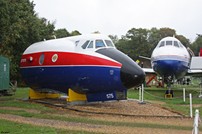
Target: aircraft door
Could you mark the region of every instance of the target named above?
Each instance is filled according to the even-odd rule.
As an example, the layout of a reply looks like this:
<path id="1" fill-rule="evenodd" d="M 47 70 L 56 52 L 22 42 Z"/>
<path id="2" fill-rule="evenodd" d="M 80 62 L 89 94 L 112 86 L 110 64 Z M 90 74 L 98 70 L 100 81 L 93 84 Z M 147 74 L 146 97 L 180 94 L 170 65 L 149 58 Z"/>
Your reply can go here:
<path id="1" fill-rule="evenodd" d="M 9 88 L 9 69 L 8 71 L 9 67 L 8 69 L 8 63 L 4 62 L 0 64 L 0 87 L 1 89 L 5 89 Z"/>
<path id="2" fill-rule="evenodd" d="M 4 87 L 3 86 L 3 66 L 1 65 L 4 65 L 0 63 L 0 88 Z"/>

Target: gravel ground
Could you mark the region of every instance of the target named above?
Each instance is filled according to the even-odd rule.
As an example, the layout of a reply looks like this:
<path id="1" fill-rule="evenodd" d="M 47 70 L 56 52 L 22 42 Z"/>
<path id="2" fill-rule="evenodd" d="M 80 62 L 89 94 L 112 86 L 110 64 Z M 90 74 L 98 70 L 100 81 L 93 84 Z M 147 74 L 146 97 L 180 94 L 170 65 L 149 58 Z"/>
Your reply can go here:
<path id="1" fill-rule="evenodd" d="M 84 106 L 69 106 L 66 108 L 70 108 L 83 111 L 99 113 L 105 113 L 116 114 L 140 116 L 157 116 L 155 117 L 162 116 L 171 116 L 177 117 L 175 116 L 181 117 L 182 115 L 176 112 L 170 111 L 164 108 L 157 104 L 145 103 L 147 104 L 141 104 L 136 101 L 132 100 L 127 100 L 129 101 L 118 101 L 112 102 L 96 103 L 88 104 Z"/>

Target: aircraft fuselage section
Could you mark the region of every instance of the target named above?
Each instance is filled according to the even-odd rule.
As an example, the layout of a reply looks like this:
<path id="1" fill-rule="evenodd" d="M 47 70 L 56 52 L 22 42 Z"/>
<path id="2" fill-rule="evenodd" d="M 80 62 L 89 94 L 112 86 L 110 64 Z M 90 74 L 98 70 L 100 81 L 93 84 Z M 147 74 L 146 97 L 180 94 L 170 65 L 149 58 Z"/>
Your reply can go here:
<path id="1" fill-rule="evenodd" d="M 26 49 L 22 56 L 20 66 L 22 76 L 24 80 L 28 86 L 35 90 L 49 90 L 47 91 L 53 90 L 65 93 L 70 88 L 76 92 L 88 94 L 93 101 L 97 97 L 99 98 L 102 93 L 108 100 L 113 99 L 108 96 L 114 96 L 117 98 L 113 92 L 123 92 L 125 95 L 126 89 L 136 86 L 140 85 L 144 80 L 145 74 L 141 68 L 131 59 L 128 56 L 117 50 L 109 38 L 104 36 L 94 35 L 90 35 L 89 37 L 85 36 L 78 36 L 39 42 L 32 45 Z M 93 97 L 91 97 L 95 94 L 99 96 Z"/>
<path id="2" fill-rule="evenodd" d="M 34 89 L 49 89 L 58 90 L 65 93 L 68 88 L 72 88 L 72 89 L 82 93 L 100 91 L 104 89 L 110 90 L 115 89 L 119 90 L 123 89 L 122 84 L 120 80 L 120 69 L 122 65 L 119 63 L 111 61 L 97 57 L 84 54 L 73 53 L 65 52 L 43 52 L 39 53 L 29 54 L 22 56 L 21 65 L 21 71 L 22 75 L 25 80 L 25 82 L 29 85 Z M 31 56 L 34 61 L 29 61 L 23 62 L 23 59 L 29 60 Z M 57 57 L 57 60 L 53 57 Z M 55 62 L 52 61 L 56 60 Z"/>
<path id="3" fill-rule="evenodd" d="M 173 77 L 177 79 L 184 77 L 187 72 L 189 68 L 190 58 L 190 56 L 188 52 L 184 46 L 180 43 L 180 41 L 173 37 L 167 37 L 163 39 L 162 39 L 154 50 L 151 57 L 151 62 L 153 70 L 158 74 L 163 77 Z"/>

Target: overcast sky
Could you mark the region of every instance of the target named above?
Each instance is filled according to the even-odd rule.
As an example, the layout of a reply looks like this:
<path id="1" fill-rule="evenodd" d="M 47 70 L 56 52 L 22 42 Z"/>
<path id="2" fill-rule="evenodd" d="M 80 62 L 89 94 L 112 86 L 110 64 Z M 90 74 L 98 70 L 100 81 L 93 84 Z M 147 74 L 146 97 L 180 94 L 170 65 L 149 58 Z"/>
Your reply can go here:
<path id="1" fill-rule="evenodd" d="M 158 28 L 167 27 L 175 29 L 177 33 L 183 35 L 192 41 L 196 38 L 196 33 L 202 34 L 202 0 L 30 0 L 35 2 L 35 11 L 38 13 L 39 17 L 44 17 L 52 22 L 55 21 L 56 29 L 62 28 L 66 28 L 70 32 L 74 30 L 77 30 L 83 34 L 88 34 L 97 31 L 102 32 L 100 33 L 109 35 L 109 34 L 121 36 L 126 34 L 129 29 L 134 28 L 146 28 L 150 29 L 154 27 Z"/>

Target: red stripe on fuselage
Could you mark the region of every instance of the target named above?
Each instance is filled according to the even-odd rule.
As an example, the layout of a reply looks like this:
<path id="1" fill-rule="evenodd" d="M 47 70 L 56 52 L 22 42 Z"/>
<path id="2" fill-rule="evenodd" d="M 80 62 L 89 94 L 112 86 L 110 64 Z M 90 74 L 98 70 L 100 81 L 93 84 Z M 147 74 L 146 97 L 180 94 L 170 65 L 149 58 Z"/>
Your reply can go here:
<path id="1" fill-rule="evenodd" d="M 21 57 L 20 67 L 26 67 L 43 66 L 80 66 L 108 66 L 121 67 L 122 65 L 123 64 L 106 59 L 95 56 L 94 56 L 83 54 L 68 52 L 37 52 L 39 53 L 25 54 Z M 44 55 L 44 60 L 43 64 L 40 65 L 39 62 L 40 57 L 43 53 Z M 53 63 L 52 58 L 54 54 L 57 54 L 58 56 L 57 60 L 54 62 Z"/>

